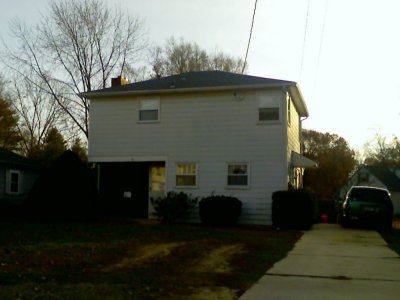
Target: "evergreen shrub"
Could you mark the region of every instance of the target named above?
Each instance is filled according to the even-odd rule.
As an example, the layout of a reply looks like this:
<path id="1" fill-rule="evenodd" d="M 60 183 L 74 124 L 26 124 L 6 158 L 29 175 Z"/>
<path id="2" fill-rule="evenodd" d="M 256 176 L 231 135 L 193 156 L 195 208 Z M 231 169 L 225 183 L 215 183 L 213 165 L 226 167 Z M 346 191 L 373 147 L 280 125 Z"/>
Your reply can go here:
<path id="1" fill-rule="evenodd" d="M 214 195 L 202 199 L 199 204 L 199 212 L 202 223 L 210 225 L 234 225 L 236 224 L 241 213 L 242 203 L 240 200 L 234 197 L 219 195 Z"/>
<path id="2" fill-rule="evenodd" d="M 89 218 L 93 214 L 92 199 L 92 187 L 91 172 L 85 163 L 83 163 L 77 155 L 71 151 L 65 151 L 50 167 L 44 170 L 32 188 L 31 194 L 27 204 L 30 215 L 34 218 L 63 221 L 72 220 L 84 220 Z"/>
<path id="3" fill-rule="evenodd" d="M 272 220 L 274 228 L 291 229 L 300 229 L 307 230 L 311 228 L 315 221 L 318 213 L 316 199 L 315 195 L 309 191 L 301 190 L 291 190 L 287 191 L 277 191 L 272 194 Z"/>
<path id="4" fill-rule="evenodd" d="M 153 206 L 155 210 L 155 215 L 164 223 L 171 224 L 183 219 L 189 215 L 191 210 L 197 205 L 198 200 L 183 192 L 168 192 L 166 196 L 157 198 L 155 199 L 151 199 Z"/>

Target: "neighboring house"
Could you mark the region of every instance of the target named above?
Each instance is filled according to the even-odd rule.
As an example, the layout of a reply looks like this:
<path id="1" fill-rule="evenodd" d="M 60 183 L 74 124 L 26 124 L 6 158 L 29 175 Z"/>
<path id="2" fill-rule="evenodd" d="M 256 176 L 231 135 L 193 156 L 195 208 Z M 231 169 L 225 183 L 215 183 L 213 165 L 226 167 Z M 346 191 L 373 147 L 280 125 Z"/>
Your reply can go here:
<path id="1" fill-rule="evenodd" d="M 4 148 L 0 148 L 0 206 L 11 206 L 20 205 L 28 196 L 34 183 L 40 174 L 38 166 L 33 162 L 24 157 Z"/>
<path id="2" fill-rule="evenodd" d="M 390 191 L 392 200 L 394 207 L 395 214 L 400 214 L 400 170 L 396 170 L 383 166 L 366 166 L 364 165 L 359 168 L 352 176 L 343 188 L 341 189 L 340 194 L 341 198 L 344 198 L 348 190 L 353 186 L 359 185 L 364 186 L 372 186 L 377 187 L 384 188 Z"/>
<path id="3" fill-rule="evenodd" d="M 308 110 L 298 86 L 295 82 L 271 79 L 217 71 L 188 73 L 113 87 L 82 94 L 91 100 L 90 113 L 89 160 L 98 170 L 98 190 L 102 199 L 110 204 L 109 208 L 125 212 L 133 217 L 151 217 L 153 212 L 150 198 L 162 195 L 169 191 L 182 191 L 195 196 L 204 197 L 213 194 L 236 196 L 243 204 L 240 223 L 271 224 L 271 196 L 274 191 L 301 187 L 304 168 L 314 166 L 314 162 L 301 155 L 301 140 L 302 120 L 308 117 Z"/>

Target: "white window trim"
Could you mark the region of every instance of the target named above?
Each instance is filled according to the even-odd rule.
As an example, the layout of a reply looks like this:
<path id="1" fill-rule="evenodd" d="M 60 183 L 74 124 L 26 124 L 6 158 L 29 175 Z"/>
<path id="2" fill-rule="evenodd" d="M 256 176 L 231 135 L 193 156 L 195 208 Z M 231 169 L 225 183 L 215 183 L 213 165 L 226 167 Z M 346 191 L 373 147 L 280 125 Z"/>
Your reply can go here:
<path id="1" fill-rule="evenodd" d="M 18 170 L 10 169 L 6 171 L 6 194 L 13 195 L 18 195 L 22 194 L 22 172 Z M 12 174 L 18 174 L 18 190 L 15 192 L 11 190 L 11 184 L 12 184 L 11 180 Z"/>
<path id="2" fill-rule="evenodd" d="M 280 103 L 275 103 L 273 99 L 263 98 L 259 98 L 258 102 L 257 111 L 257 124 L 263 124 L 261 125 L 270 124 L 278 124 L 282 122 L 282 110 L 281 105 L 278 104 Z M 260 120 L 260 109 L 262 109 L 263 108 L 271 108 L 278 109 L 278 120 Z"/>
<path id="3" fill-rule="evenodd" d="M 225 185 L 226 185 L 225 189 L 242 189 L 240 190 L 250 189 L 251 187 L 251 170 L 250 163 L 248 162 L 227 162 L 226 165 L 226 174 Z M 246 165 L 247 167 L 247 185 L 230 185 L 228 184 L 229 168 L 230 165 Z"/>
<path id="4" fill-rule="evenodd" d="M 197 189 L 198 187 L 198 163 L 194 162 L 176 162 L 175 165 L 175 188 L 193 189 Z M 177 185 L 176 181 L 176 177 L 179 176 L 192 176 L 194 175 L 195 177 L 195 185 Z M 195 165 L 196 170 L 195 173 L 196 174 L 178 174 L 178 165 Z"/>
<path id="5" fill-rule="evenodd" d="M 287 91 L 286 95 L 287 103 L 287 115 L 288 127 L 291 127 L 292 119 L 291 121 L 292 115 L 292 101 L 291 97 Z"/>
<path id="6" fill-rule="evenodd" d="M 258 115 L 258 123 L 261 124 L 274 124 L 281 123 L 281 118 L 282 118 L 281 114 L 281 110 L 279 106 L 269 106 L 267 107 L 259 107 L 257 111 Z M 277 120 L 260 120 L 259 113 L 260 115 L 260 109 L 262 109 L 265 108 L 278 109 L 278 114 L 279 116 Z"/>
<path id="7" fill-rule="evenodd" d="M 160 122 L 161 110 L 160 99 L 158 98 L 144 98 L 139 100 L 138 117 L 138 123 L 158 123 Z M 150 102 L 151 101 L 156 102 L 157 104 L 157 111 L 158 111 L 157 115 L 157 119 L 153 120 L 141 120 L 140 118 L 140 114 L 142 111 L 146 111 L 151 109 L 142 109 L 142 105 L 146 102 Z"/>

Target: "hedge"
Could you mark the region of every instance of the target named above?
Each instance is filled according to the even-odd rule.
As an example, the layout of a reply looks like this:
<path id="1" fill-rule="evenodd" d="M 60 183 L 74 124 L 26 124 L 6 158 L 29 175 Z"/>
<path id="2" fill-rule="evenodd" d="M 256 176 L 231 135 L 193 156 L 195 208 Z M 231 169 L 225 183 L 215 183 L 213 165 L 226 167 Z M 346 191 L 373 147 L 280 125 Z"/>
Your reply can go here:
<path id="1" fill-rule="evenodd" d="M 202 199 L 199 204 L 199 212 L 202 223 L 210 225 L 234 225 L 236 224 L 241 213 L 241 209 L 242 205 L 241 201 L 234 197 L 225 196 L 221 195 L 214 195 Z"/>
<path id="2" fill-rule="evenodd" d="M 315 221 L 318 213 L 317 212 L 316 198 L 314 194 L 310 192 L 302 190 L 292 190 L 288 191 L 277 191 L 272 194 L 272 220 L 274 228 L 293 229 L 302 229 L 307 230 L 311 228 Z"/>
<path id="3" fill-rule="evenodd" d="M 92 183 L 90 170 L 80 159 L 76 154 L 71 151 L 66 151 L 47 169 L 43 172 L 34 185 L 26 205 L 31 217 L 40 219 L 60 221 L 79 220 L 85 220 L 91 218 L 93 213 L 92 198 Z"/>
<path id="4" fill-rule="evenodd" d="M 191 210 L 196 206 L 197 202 L 197 198 L 193 198 L 193 197 L 182 192 L 177 193 L 175 192 L 168 192 L 167 196 L 157 198 L 155 199 L 151 198 L 151 200 L 155 210 L 155 215 L 164 223 L 172 224 L 188 216 Z"/>

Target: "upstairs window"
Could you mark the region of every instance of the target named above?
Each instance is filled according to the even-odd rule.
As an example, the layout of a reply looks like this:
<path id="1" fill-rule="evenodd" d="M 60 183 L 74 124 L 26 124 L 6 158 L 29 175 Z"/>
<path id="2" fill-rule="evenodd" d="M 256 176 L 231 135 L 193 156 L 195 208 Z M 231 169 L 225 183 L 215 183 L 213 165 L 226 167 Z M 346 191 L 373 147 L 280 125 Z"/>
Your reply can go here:
<path id="1" fill-rule="evenodd" d="M 266 98 L 262 98 L 259 103 L 258 114 L 258 120 L 259 122 L 278 121 L 280 120 L 280 111 L 279 107 L 276 103 L 275 104 L 273 99 Z"/>
<path id="2" fill-rule="evenodd" d="M 274 107 L 264 108 L 260 107 L 262 108 L 259 108 L 259 121 L 279 121 L 279 109 L 278 107 Z"/>
<path id="3" fill-rule="evenodd" d="M 176 186 L 179 187 L 197 187 L 197 165 L 194 163 L 178 163 L 176 166 Z"/>
<path id="4" fill-rule="evenodd" d="M 159 99 L 146 99 L 140 101 L 139 117 L 139 121 L 143 122 L 154 121 L 159 121 L 160 103 Z"/>
<path id="5" fill-rule="evenodd" d="M 248 187 L 249 185 L 249 164 L 245 163 L 228 163 L 228 167 L 227 184 L 228 187 Z"/>

